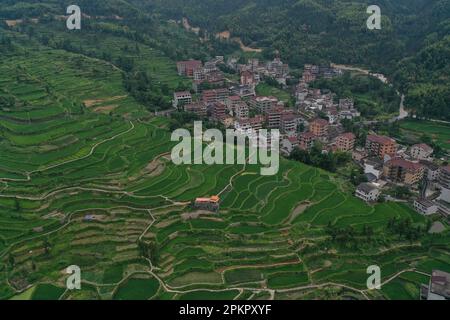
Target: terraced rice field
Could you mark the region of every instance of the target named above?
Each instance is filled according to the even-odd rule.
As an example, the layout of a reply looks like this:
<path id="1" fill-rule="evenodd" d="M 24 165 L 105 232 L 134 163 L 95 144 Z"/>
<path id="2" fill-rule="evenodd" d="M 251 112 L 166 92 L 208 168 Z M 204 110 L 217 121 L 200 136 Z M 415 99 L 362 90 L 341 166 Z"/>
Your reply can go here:
<path id="1" fill-rule="evenodd" d="M 437 122 L 425 121 L 409 120 L 405 120 L 400 123 L 401 128 L 406 134 L 416 136 L 414 137 L 419 138 L 424 134 L 430 137 L 433 141 L 444 149 L 450 150 L 450 124 Z"/>
<path id="2" fill-rule="evenodd" d="M 1 108 L 0 117 L 0 298 L 50 299 L 206 299 L 313 298 L 327 289 L 334 290 L 333 298 L 352 295 L 358 298 L 416 298 L 417 290 L 412 287 L 424 281 L 433 268 L 449 269 L 448 231 L 436 237 L 427 236 L 419 243 L 404 242 L 385 232 L 389 217 L 409 218 L 417 225 L 426 224 L 425 219 L 403 204 L 387 203 L 369 206 L 344 191 L 343 182 L 338 177 L 299 163 L 282 160 L 279 174 L 269 177 L 259 176 L 259 167 L 254 165 L 238 166 L 174 166 L 167 156 L 173 146 L 165 118 L 153 118 L 122 89 L 121 72 L 107 62 L 40 46 L 40 50 L 25 52 L 20 56 L 4 59 L 0 65 L 0 95 L 15 98 L 15 108 Z M 374 242 L 362 242 L 355 248 L 343 248 L 332 243 L 324 230 L 329 223 L 342 227 L 353 226 L 357 231 L 368 225 L 374 229 Z M 366 291 L 366 267 L 376 263 L 382 268 L 382 278 L 389 283 L 381 292 Z M 195 211 L 190 204 L 195 197 L 215 195 L 221 196 L 221 210 L 216 214 Z M 82 269 L 82 291 L 65 290 L 66 267 L 77 264 Z M 141 255 L 140 242 L 154 245 L 151 257 Z M 422 272 L 399 273 L 411 269 Z"/>

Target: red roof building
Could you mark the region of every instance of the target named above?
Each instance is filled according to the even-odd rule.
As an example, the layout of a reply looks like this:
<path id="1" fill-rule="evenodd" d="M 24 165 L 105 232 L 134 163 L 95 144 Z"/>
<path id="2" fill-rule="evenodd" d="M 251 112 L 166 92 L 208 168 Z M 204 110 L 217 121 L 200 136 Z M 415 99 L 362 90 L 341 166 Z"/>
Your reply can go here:
<path id="1" fill-rule="evenodd" d="M 336 146 L 337 150 L 345 152 L 351 151 L 354 149 L 355 145 L 356 138 L 354 134 L 350 132 L 339 135 L 336 140 Z"/>
<path id="2" fill-rule="evenodd" d="M 328 129 L 329 124 L 327 120 L 321 119 L 316 119 L 310 123 L 310 131 L 315 135 L 318 137 L 324 137 L 327 135 Z"/>
<path id="3" fill-rule="evenodd" d="M 181 61 L 177 62 L 177 68 L 178 74 L 182 76 L 186 76 L 192 78 L 194 77 L 194 71 L 200 68 L 202 68 L 202 62 L 197 60 L 189 60 L 185 61 Z"/>
<path id="4" fill-rule="evenodd" d="M 368 135 L 366 142 L 366 150 L 370 156 L 376 156 L 383 159 L 385 155 L 391 155 L 396 153 L 396 144 L 395 140 L 385 136 L 373 135 Z"/>

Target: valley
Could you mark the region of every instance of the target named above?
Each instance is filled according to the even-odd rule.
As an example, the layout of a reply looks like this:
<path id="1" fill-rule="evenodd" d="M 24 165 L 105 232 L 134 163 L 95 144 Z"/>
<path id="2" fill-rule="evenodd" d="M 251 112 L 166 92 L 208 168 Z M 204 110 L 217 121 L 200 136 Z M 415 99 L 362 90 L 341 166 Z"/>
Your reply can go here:
<path id="1" fill-rule="evenodd" d="M 80 5 L 90 18 L 83 22 L 81 30 L 66 31 L 65 22 L 55 18 L 63 6 L 58 0 L 26 1 L 23 8 L 7 0 L 0 10 L 0 226 L 0 299 L 25 300 L 293 300 L 298 299 L 419 300 L 421 285 L 429 283 L 433 270 L 450 271 L 450 228 L 446 217 L 421 215 L 406 201 L 366 202 L 355 196 L 355 185 L 340 172 L 332 172 L 282 156 L 278 173 L 272 176 L 260 176 L 261 164 L 174 164 L 170 156 L 174 143 L 170 134 L 181 125 L 190 129 L 191 121 L 182 122 L 173 107 L 173 92 L 189 92 L 198 100 L 203 96 L 192 89 L 193 79 L 179 74 L 177 62 L 198 59 L 204 62 L 221 55 L 233 58 L 237 51 L 248 64 L 247 54 L 257 54 L 262 64 L 273 60 L 264 58 L 267 46 L 250 47 L 242 32 L 231 31 L 241 49 L 205 43 L 179 25 L 167 22 L 164 11 L 156 18 L 147 12 L 146 1 L 80 1 Z M 432 141 L 448 151 L 447 125 L 408 118 L 399 122 L 401 132 L 414 142 L 427 133 Z M 291 100 L 292 91 L 262 81 L 254 96 L 278 95 L 279 100 Z M 66 267 L 77 264 L 81 270 L 81 290 L 68 290 Z M 382 290 L 367 289 L 367 267 L 371 265 L 380 265 Z M 220 209 L 215 211 L 196 208 L 196 199 L 220 196 Z M 441 221 L 443 228 L 439 233 L 429 233 L 430 223 Z M 295 99 L 285 107 L 296 110 Z M 38 23 L 28 21 L 28 16 L 39 17 Z M 408 238 L 408 231 L 417 233 L 418 237 Z M 301 75 L 304 65 L 293 68 Z M 240 78 L 240 74 L 225 74 L 229 77 Z M 218 24 L 217 30 L 229 30 Z"/>

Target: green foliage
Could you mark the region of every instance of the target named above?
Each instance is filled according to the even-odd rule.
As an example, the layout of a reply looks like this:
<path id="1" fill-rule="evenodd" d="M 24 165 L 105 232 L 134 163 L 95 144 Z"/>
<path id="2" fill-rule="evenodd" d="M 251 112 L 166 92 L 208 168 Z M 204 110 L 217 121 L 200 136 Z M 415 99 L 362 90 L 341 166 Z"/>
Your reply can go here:
<path id="1" fill-rule="evenodd" d="M 400 102 L 400 98 L 394 88 L 372 77 L 363 75 L 351 75 L 350 73 L 346 73 L 342 76 L 331 79 L 320 79 L 312 83 L 310 86 L 321 89 L 328 89 L 335 93 L 336 93 L 338 99 L 345 98 L 352 98 L 355 102 L 356 107 L 364 117 L 369 118 L 376 116 L 383 113 L 394 113 L 398 111 Z"/>
<path id="2" fill-rule="evenodd" d="M 336 172 L 337 168 L 346 165 L 351 159 L 351 155 L 347 153 L 339 152 L 334 153 L 332 152 L 322 152 L 321 146 L 316 144 L 310 151 L 302 150 L 298 148 L 295 148 L 290 155 L 290 159 L 302 162 L 303 163 L 324 169 L 331 172 Z"/>
<path id="3" fill-rule="evenodd" d="M 406 106 L 415 109 L 420 117 L 450 119 L 450 89 L 448 85 L 450 70 L 450 2 L 445 0 L 386 0 L 379 4 L 382 15 L 382 30 L 369 31 L 366 26 L 368 1 L 364 0 L 347 1 L 341 0 L 332 1 L 324 0 L 292 0 L 270 1 L 265 0 L 213 1 L 191 0 L 187 5 L 185 0 L 155 0 L 154 7 L 165 16 L 178 19 L 188 17 L 191 24 L 206 29 L 212 34 L 226 30 L 230 31 L 232 36 L 241 38 L 244 44 L 263 48 L 263 57 L 272 58 L 276 49 L 287 62 L 292 66 L 300 68 L 306 63 L 325 64 L 330 62 L 365 66 L 371 69 L 385 74 L 394 79 L 394 85 L 402 90 L 406 95 Z M 357 98 L 364 115 L 372 116 L 381 111 L 395 112 L 395 103 L 386 103 L 388 96 L 394 97 L 390 89 L 373 88 L 373 84 L 358 79 L 355 89 L 364 87 L 374 92 L 363 91 L 364 95 Z"/>

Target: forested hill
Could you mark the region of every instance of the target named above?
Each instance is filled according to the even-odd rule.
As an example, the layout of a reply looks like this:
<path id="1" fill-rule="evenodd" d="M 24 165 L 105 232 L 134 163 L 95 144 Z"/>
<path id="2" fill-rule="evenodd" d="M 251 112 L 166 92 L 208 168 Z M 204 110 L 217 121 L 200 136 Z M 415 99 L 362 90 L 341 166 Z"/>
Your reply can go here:
<path id="1" fill-rule="evenodd" d="M 292 65 L 299 67 L 306 63 L 322 63 L 331 62 L 361 65 L 386 74 L 395 79 L 395 84 L 406 93 L 408 106 L 416 110 L 419 115 L 427 117 L 450 118 L 450 91 L 448 78 L 450 65 L 450 0 L 381 0 L 377 1 L 359 0 L 224 0 L 134 0 L 135 3 L 145 4 L 149 10 L 160 13 L 167 18 L 188 18 L 192 25 L 213 33 L 229 30 L 232 36 L 240 37 L 246 45 L 263 48 L 263 52 L 268 58 L 272 56 L 275 49 L 280 51 L 283 58 Z M 371 31 L 366 28 L 367 6 L 375 3 L 380 6 L 382 13 L 382 30 Z"/>
<path id="2" fill-rule="evenodd" d="M 115 29 L 110 25 L 118 25 L 122 31 L 126 27 L 135 32 L 134 37 L 148 36 L 148 40 L 157 40 L 159 48 L 174 60 L 188 57 L 201 58 L 206 54 L 227 53 L 224 49 L 236 49 L 232 44 L 217 46 L 217 41 L 211 41 L 209 48 L 197 44 L 198 39 L 191 38 L 191 42 L 174 38 L 175 34 L 168 34 L 159 27 L 168 20 L 187 17 L 192 25 L 211 35 L 223 31 L 230 31 L 232 37 L 240 37 L 246 45 L 263 49 L 262 55 L 268 58 L 273 57 L 274 50 L 279 50 L 283 59 L 295 68 L 307 63 L 319 64 L 331 62 L 365 66 L 375 71 L 385 73 L 407 97 L 406 105 L 424 117 L 450 119 L 450 89 L 448 76 L 450 72 L 450 0 L 376 0 L 382 11 L 382 30 L 368 30 L 366 26 L 367 15 L 366 10 L 368 5 L 375 4 L 372 0 L 159 0 L 77 0 L 85 15 L 108 17 L 118 16 L 124 19 L 114 19 L 96 27 Z M 22 19 L 64 14 L 65 8 L 73 2 L 66 0 L 2 0 L 0 19 Z M 202 49 L 195 52 L 193 45 Z"/>

